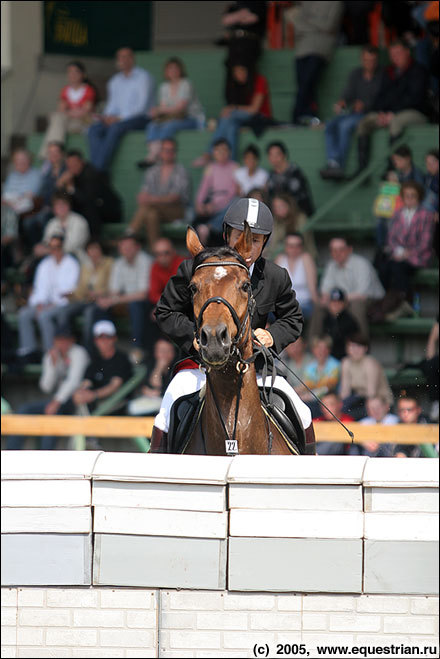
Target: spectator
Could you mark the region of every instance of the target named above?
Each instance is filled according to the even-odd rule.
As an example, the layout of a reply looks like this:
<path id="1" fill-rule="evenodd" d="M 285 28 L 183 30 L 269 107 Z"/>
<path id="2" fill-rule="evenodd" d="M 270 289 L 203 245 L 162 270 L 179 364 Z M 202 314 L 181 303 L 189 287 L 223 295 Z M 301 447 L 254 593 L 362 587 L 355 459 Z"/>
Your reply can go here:
<path id="1" fill-rule="evenodd" d="M 27 304 L 18 311 L 19 347 L 17 353 L 24 363 L 36 357 L 37 345 L 33 321 L 38 322 L 44 352 L 48 351 L 53 343 L 55 324 L 59 308 L 68 304 L 68 296 L 75 288 L 78 280 L 80 268 L 78 261 L 72 256 L 64 252 L 63 245 L 64 237 L 60 235 L 54 235 L 50 238 L 49 245 L 50 255 L 45 257 L 39 264 L 36 270 L 32 291 Z"/>
<path id="2" fill-rule="evenodd" d="M 85 348 L 76 344 L 75 339 L 68 327 L 58 328 L 55 334 L 52 347 L 44 354 L 42 365 L 42 372 L 39 382 L 40 389 L 50 397 L 22 404 L 17 410 L 17 414 L 27 414 L 68 415 L 74 413 L 74 408 L 72 400 L 72 395 L 82 381 L 86 368 L 90 360 Z M 22 449 L 25 438 L 21 436 L 10 436 L 7 440 L 7 449 L 14 450 Z M 42 437 L 40 449 L 49 450 L 56 449 L 57 437 Z"/>
<path id="3" fill-rule="evenodd" d="M 344 412 L 351 414 L 357 421 L 365 416 L 365 402 L 367 398 L 382 397 L 391 406 L 394 399 L 385 373 L 380 363 L 373 357 L 367 354 L 369 345 L 367 340 L 360 334 L 355 334 L 347 340 L 346 348 L 347 356 L 342 360 L 341 369 L 341 379 L 340 394 L 344 404 Z"/>
<path id="4" fill-rule="evenodd" d="M 327 308 L 323 321 L 323 332 L 332 338 L 332 356 L 341 361 L 346 354 L 346 342 L 349 336 L 359 332 L 359 324 L 347 309 L 347 300 L 344 291 L 338 288 L 334 288 L 330 292 Z"/>
<path id="5" fill-rule="evenodd" d="M 75 316 L 83 313 L 83 343 L 90 349 L 93 344 L 92 328 L 96 319 L 97 311 L 95 303 L 98 297 L 107 296 L 111 271 L 113 264 L 113 258 L 104 255 L 102 245 L 96 239 L 91 239 L 86 246 L 87 260 L 82 263 L 77 287 L 69 297 L 69 303 L 60 308 L 58 315 L 58 325 L 69 326 Z"/>
<path id="6" fill-rule="evenodd" d="M 391 142 L 395 141 L 403 132 L 408 125 L 427 123 L 426 110 L 427 71 L 417 63 L 412 60 L 410 49 L 404 42 L 396 41 L 390 45 L 389 54 L 391 65 L 385 70 L 381 85 L 371 112 L 367 113 L 357 126 L 358 144 L 358 172 L 364 169 L 368 164 L 370 155 L 370 136 L 373 131 L 379 128 L 388 128 Z"/>
<path id="7" fill-rule="evenodd" d="M 304 375 L 304 382 L 307 387 L 312 390 L 316 397 L 321 397 L 338 386 L 340 374 L 340 362 L 331 356 L 331 349 L 332 343 L 330 337 L 325 336 L 312 338 L 311 347 L 314 360 L 306 367 Z M 319 404 L 311 393 L 304 387 L 298 392 L 302 399 L 309 407 L 312 413 L 313 418 L 319 417 L 320 408 Z"/>
<path id="8" fill-rule="evenodd" d="M 322 332 L 322 324 L 323 312 L 329 301 L 331 289 L 340 288 L 346 295 L 348 303 L 348 309 L 357 321 L 363 335 L 368 335 L 369 325 L 367 319 L 367 306 L 372 301 L 378 301 L 384 297 L 385 292 L 371 263 L 364 257 L 353 253 L 353 249 L 346 239 L 338 237 L 331 240 L 329 246 L 331 259 L 325 268 L 320 285 L 320 304 L 315 307 L 310 330 L 311 336 L 319 336 Z"/>
<path id="9" fill-rule="evenodd" d="M 73 402 L 77 407 L 77 411 L 83 415 L 89 415 L 100 402 L 108 399 L 116 393 L 124 383 L 132 377 L 132 368 L 127 355 L 116 347 L 117 341 L 116 329 L 113 323 L 107 320 L 97 321 L 93 327 L 94 340 L 96 349 L 86 370 L 83 381 L 73 396 Z M 124 410 L 126 402 L 120 401 L 117 413 L 121 414 Z"/>
<path id="10" fill-rule="evenodd" d="M 406 145 L 402 145 L 394 150 L 391 158 L 393 167 L 397 174 L 399 182 L 403 183 L 410 180 L 423 184 L 424 180 L 423 172 L 417 167 L 415 165 L 413 161 L 413 155 L 411 149 Z"/>
<path id="11" fill-rule="evenodd" d="M 66 133 L 83 133 L 92 121 L 92 114 L 97 99 L 96 90 L 87 80 L 85 67 L 80 61 L 71 61 L 67 66 L 67 78 L 68 84 L 62 88 L 57 110 L 50 115 L 48 127 L 40 148 L 39 154 L 42 159 L 46 158 L 48 144 L 53 141 L 64 144 Z"/>
<path id="12" fill-rule="evenodd" d="M 404 394 L 397 400 L 397 412 L 399 419 L 399 423 L 410 424 L 425 424 L 429 423 L 429 419 L 422 413 L 422 409 L 417 399 L 408 395 Z M 404 444 L 395 446 L 394 456 L 399 458 L 416 457 L 421 457 L 421 451 L 419 445 Z"/>
<path id="13" fill-rule="evenodd" d="M 367 44 L 362 50 L 361 61 L 362 66 L 352 70 L 349 76 L 348 81 L 340 99 L 335 103 L 334 108 L 335 117 L 326 123 L 325 130 L 326 155 L 327 163 L 326 167 L 320 170 L 320 174 L 323 179 L 344 180 L 344 170 L 349 149 L 351 136 L 363 116 L 371 110 L 380 86 L 382 78 L 382 71 L 378 64 L 378 48 Z"/>
<path id="14" fill-rule="evenodd" d="M 366 404 L 367 416 L 360 420 L 360 424 L 365 425 L 394 425 L 399 422 L 399 418 L 395 415 L 390 413 L 390 407 L 388 401 L 380 396 L 367 399 Z M 380 443 L 372 439 L 358 444 L 354 444 L 350 446 L 349 455 L 360 455 L 372 457 L 392 457 L 394 453 L 394 445 L 387 443 Z"/>
<path id="15" fill-rule="evenodd" d="M 287 363 L 287 365 L 302 381 L 305 376 L 305 371 L 309 364 L 313 361 L 313 357 L 307 350 L 307 346 L 302 336 L 299 336 L 296 341 L 292 342 L 285 348 L 281 355 L 281 356 Z M 286 378 L 290 385 L 294 388 L 297 393 L 301 390 L 302 385 L 300 384 L 298 379 L 293 376 L 289 371 L 287 371 Z"/>
<path id="16" fill-rule="evenodd" d="M 236 196 L 235 172 L 238 166 L 231 158 L 231 151 L 228 143 L 225 139 L 221 138 L 213 144 L 213 156 L 214 162 L 208 165 L 205 170 L 196 197 L 196 210 L 197 216 L 194 223 L 202 243 L 206 244 L 211 232 L 219 236 L 223 229 L 223 219 L 227 209 Z"/>
<path id="17" fill-rule="evenodd" d="M 308 217 L 313 214 L 314 208 L 308 181 L 301 169 L 294 163 L 290 163 L 288 159 L 289 155 L 286 146 L 281 142 L 273 142 L 268 145 L 266 150 L 272 169 L 269 173 L 269 178 L 267 186 L 270 200 L 277 194 L 282 193 L 290 194 L 295 200 L 299 208 Z"/>
<path id="18" fill-rule="evenodd" d="M 286 235 L 284 242 L 284 252 L 276 257 L 275 263 L 288 271 L 292 284 L 292 288 L 295 290 L 297 299 L 304 317 L 307 319 L 311 316 L 313 309 L 313 305 L 318 301 L 317 284 L 317 271 L 315 263 L 310 254 L 304 251 L 304 238 L 301 233 L 291 232 Z"/>
<path id="19" fill-rule="evenodd" d="M 97 297 L 97 305 L 104 310 L 111 311 L 117 315 L 129 315 L 131 326 L 131 337 L 135 347 L 131 352 L 131 358 L 135 362 L 141 361 L 144 353 L 144 329 L 147 293 L 149 288 L 150 274 L 152 263 L 151 257 L 142 251 L 139 239 L 135 234 L 128 233 L 119 238 L 118 249 L 120 256 L 114 263 L 111 273 L 109 285 L 109 294 Z"/>
<path id="20" fill-rule="evenodd" d="M 252 64 L 256 62 L 261 53 L 263 37 L 265 36 L 267 3 L 263 1 L 254 2 L 236 1 L 227 6 L 222 18 L 222 25 L 226 31 L 223 38 L 220 43 L 222 44 L 226 43 L 228 47 L 228 60 L 232 62 L 243 61 Z"/>
<path id="21" fill-rule="evenodd" d="M 291 123 L 300 124 L 320 123 L 316 115 L 318 110 L 315 95 L 315 90 L 320 74 L 326 63 L 330 59 L 337 42 L 343 13 L 343 2 L 335 1 L 299 2 L 294 9 L 293 18 L 295 37 L 295 59 L 297 86 L 297 95 Z"/>
<path id="22" fill-rule="evenodd" d="M 155 343 L 153 357 L 150 361 L 145 379 L 145 383 L 141 389 L 142 396 L 134 399 L 128 403 L 128 414 L 137 416 L 157 414 L 160 409 L 162 399 L 166 389 L 171 379 L 171 366 L 175 359 L 175 348 L 171 342 L 163 338 L 159 338 Z"/>
<path id="23" fill-rule="evenodd" d="M 427 381 L 429 398 L 431 402 L 430 417 L 432 421 L 438 423 L 439 417 L 439 387 L 438 383 L 439 375 L 439 323 L 438 318 L 432 327 L 428 339 L 426 347 L 426 358 L 421 362 L 421 367 Z"/>
<path id="24" fill-rule="evenodd" d="M 314 422 L 333 422 L 336 420 L 328 410 L 333 413 L 336 418 L 343 423 L 350 423 L 354 422 L 353 417 L 343 412 L 343 402 L 339 395 L 334 390 L 322 396 L 321 415 L 314 419 Z M 317 455 L 345 455 L 349 453 L 351 446 L 340 442 L 317 442 Z"/>
<path id="25" fill-rule="evenodd" d="M 130 231 L 140 233 L 142 229 L 145 229 L 150 248 L 160 236 L 160 225 L 178 219 L 183 219 L 191 197 L 191 181 L 187 170 L 180 164 L 176 162 L 177 150 L 177 145 L 174 139 L 168 138 L 162 142 L 160 154 L 160 162 L 149 169 L 145 176 L 144 183 L 137 197 L 138 207 L 130 223 Z"/>
<path id="26" fill-rule="evenodd" d="M 432 149 L 425 155 L 425 162 L 426 172 L 424 176 L 425 197 L 423 203 L 423 207 L 428 210 L 438 214 L 439 210 L 439 149 Z M 438 216 L 436 221 L 438 227 Z"/>
<path id="27" fill-rule="evenodd" d="M 345 35 L 348 40 L 348 45 L 363 45 L 369 42 L 370 38 L 370 23 L 369 16 L 370 12 L 374 10 L 376 2 L 367 0 L 349 0 L 344 2 L 344 14 L 343 27 Z"/>
<path id="28" fill-rule="evenodd" d="M 2 207 L 1 230 L 1 276 L 2 296 L 6 285 L 6 269 L 17 266 L 19 260 L 19 256 L 17 248 L 18 238 L 18 216 L 12 211 L 3 213 L 3 207 Z"/>
<path id="29" fill-rule="evenodd" d="M 259 201 L 268 205 L 268 196 L 266 190 L 261 188 L 252 188 L 246 196 L 248 198 L 253 198 L 258 200 Z"/>
<path id="30" fill-rule="evenodd" d="M 66 189 L 72 197 L 73 203 L 73 210 L 86 218 L 93 236 L 99 236 L 102 222 L 120 222 L 122 213 L 121 200 L 111 186 L 106 174 L 97 170 L 94 166 L 86 162 L 80 152 L 76 150 L 70 150 L 66 157 L 66 170 L 57 181 L 57 187 Z"/>
<path id="31" fill-rule="evenodd" d="M 53 209 L 55 216 L 50 220 L 46 226 L 43 237 L 43 242 L 34 246 L 34 256 L 41 257 L 49 253 L 48 246 L 50 239 L 53 235 L 64 234 L 64 252 L 72 254 L 77 257 L 79 261 L 84 261 L 86 257 L 85 247 L 90 236 L 89 226 L 85 218 L 77 213 L 72 212 L 72 200 L 70 196 L 66 191 L 59 190 L 54 193 L 53 200 Z"/>
<path id="32" fill-rule="evenodd" d="M 119 49 L 116 54 L 116 64 L 120 72 L 113 76 L 107 84 L 107 102 L 103 114 L 96 117 L 97 123 L 92 124 L 89 129 L 88 134 L 92 164 L 99 170 L 107 170 L 117 145 L 125 133 L 134 130 L 143 130 L 148 122 L 148 114 L 154 102 L 154 79 L 147 71 L 135 66 L 135 57 L 132 49 L 124 47 Z"/>
<path id="33" fill-rule="evenodd" d="M 271 240 L 271 253 L 276 254 L 279 250 L 287 235 L 291 233 L 298 233 L 301 228 L 306 224 L 307 219 L 305 215 L 299 208 L 295 200 L 290 194 L 284 193 L 278 193 L 273 196 L 271 207 L 274 217 L 274 231 Z M 315 258 L 317 254 L 316 246 L 312 232 L 304 232 L 303 239 L 304 246 L 308 253 Z"/>
<path id="34" fill-rule="evenodd" d="M 226 94 L 227 105 L 222 109 L 217 127 L 211 139 L 207 152 L 193 162 L 193 166 L 197 167 L 204 166 L 210 161 L 215 144 L 221 139 L 226 140 L 231 147 L 231 157 L 236 161 L 240 127 L 245 126 L 251 126 L 258 137 L 262 134 L 265 128 L 275 123 L 272 117 L 269 86 L 265 77 L 255 71 L 254 64 L 238 63 L 232 63 L 231 82 Z"/>
<path id="35" fill-rule="evenodd" d="M 149 115 L 151 119 L 146 130 L 146 135 L 148 151 L 147 158 L 139 163 L 140 168 L 153 164 L 157 159 L 161 150 L 162 141 L 174 137 L 179 130 L 199 129 L 203 128 L 205 121 L 205 114 L 192 84 L 188 79 L 183 62 L 178 58 L 173 57 L 166 62 L 164 72 L 165 81 L 160 85 L 158 97 L 159 105 L 150 109 Z"/>
<path id="36" fill-rule="evenodd" d="M 236 170 L 234 177 L 238 187 L 238 196 L 243 197 L 247 195 L 256 188 L 263 189 L 266 185 L 268 178 L 268 172 L 259 166 L 260 154 L 259 148 L 252 144 L 244 150 L 242 158 L 243 160 L 243 166 Z"/>

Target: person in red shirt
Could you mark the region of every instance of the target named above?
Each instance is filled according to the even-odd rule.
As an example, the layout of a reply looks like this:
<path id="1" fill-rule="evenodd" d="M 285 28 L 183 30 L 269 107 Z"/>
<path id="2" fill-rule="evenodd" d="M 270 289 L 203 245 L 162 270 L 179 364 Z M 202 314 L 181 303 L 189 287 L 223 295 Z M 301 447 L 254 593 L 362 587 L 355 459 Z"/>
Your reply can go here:
<path id="1" fill-rule="evenodd" d="M 240 126 L 251 126 L 258 138 L 266 127 L 277 123 L 272 117 L 272 113 L 269 86 L 266 78 L 257 72 L 247 63 L 235 62 L 229 65 L 229 69 L 227 77 L 226 94 L 227 105 L 222 109 L 216 130 L 212 138 L 207 152 L 194 162 L 192 166 L 205 166 L 209 161 L 213 145 L 220 139 L 226 139 L 230 146 L 233 160 L 237 160 L 237 149 Z"/>
<path id="2" fill-rule="evenodd" d="M 321 397 L 322 403 L 343 423 L 349 423 L 354 422 L 354 418 L 351 416 L 342 412 L 343 402 L 339 395 L 335 392 L 330 392 Z M 350 445 L 337 442 L 317 442 L 317 455 L 347 455 Z M 314 423 L 319 422 L 334 421 L 334 419 L 330 413 L 321 405 L 322 416 L 314 419 Z M 344 432 L 342 428 L 340 432 Z"/>

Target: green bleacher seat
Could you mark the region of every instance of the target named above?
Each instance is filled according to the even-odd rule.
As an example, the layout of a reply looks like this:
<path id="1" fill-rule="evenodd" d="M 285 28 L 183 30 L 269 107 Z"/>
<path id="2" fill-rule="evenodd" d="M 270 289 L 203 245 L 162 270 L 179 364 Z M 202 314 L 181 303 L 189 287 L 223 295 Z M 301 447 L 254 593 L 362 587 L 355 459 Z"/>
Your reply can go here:
<path id="1" fill-rule="evenodd" d="M 395 335 L 428 335 L 433 325 L 433 318 L 418 317 L 413 318 L 401 318 L 392 322 L 388 322 L 372 325 L 372 335 L 379 335 L 384 334 L 392 336 Z"/>
<path id="2" fill-rule="evenodd" d="M 404 387 L 414 387 L 421 386 L 426 384 L 426 379 L 421 370 L 417 368 L 407 368 L 399 370 L 390 368 L 385 370 L 390 385 L 395 388 Z"/>

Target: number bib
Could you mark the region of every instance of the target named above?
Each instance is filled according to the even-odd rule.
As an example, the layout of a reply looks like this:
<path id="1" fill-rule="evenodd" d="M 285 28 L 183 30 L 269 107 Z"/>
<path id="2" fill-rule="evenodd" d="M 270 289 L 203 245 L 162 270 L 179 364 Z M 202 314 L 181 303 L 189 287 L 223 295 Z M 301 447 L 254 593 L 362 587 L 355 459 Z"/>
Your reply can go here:
<path id="1" fill-rule="evenodd" d="M 225 447 L 227 455 L 237 455 L 238 453 L 238 444 L 237 440 L 231 440 L 227 439 L 229 440 L 225 440 Z"/>

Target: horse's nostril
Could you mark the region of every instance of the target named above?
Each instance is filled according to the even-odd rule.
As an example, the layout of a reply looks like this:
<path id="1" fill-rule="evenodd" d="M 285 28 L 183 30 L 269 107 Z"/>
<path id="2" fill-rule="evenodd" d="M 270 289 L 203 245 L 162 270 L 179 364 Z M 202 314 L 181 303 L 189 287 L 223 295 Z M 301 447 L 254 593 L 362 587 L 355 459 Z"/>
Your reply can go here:
<path id="1" fill-rule="evenodd" d="M 228 346 L 230 343 L 229 335 L 228 330 L 226 325 L 223 325 L 218 328 L 216 333 L 219 340 L 223 346 Z"/>
<path id="2" fill-rule="evenodd" d="M 202 347 L 207 347 L 209 338 L 209 333 L 205 328 L 201 328 L 200 335 L 200 343 Z"/>

